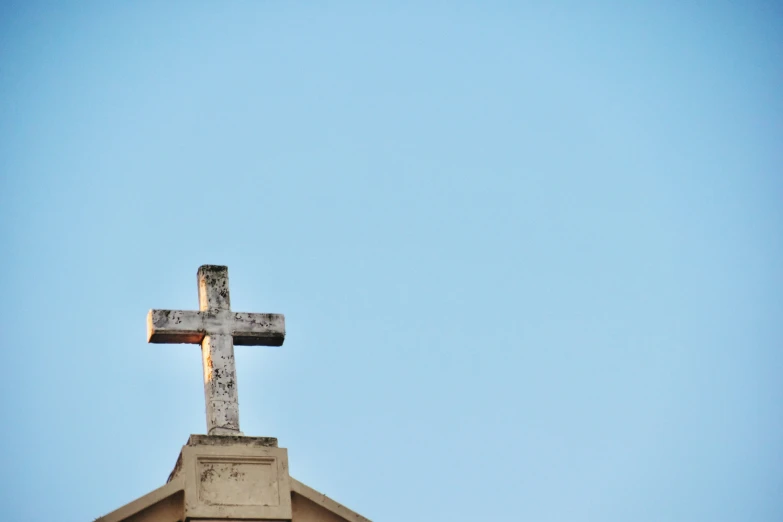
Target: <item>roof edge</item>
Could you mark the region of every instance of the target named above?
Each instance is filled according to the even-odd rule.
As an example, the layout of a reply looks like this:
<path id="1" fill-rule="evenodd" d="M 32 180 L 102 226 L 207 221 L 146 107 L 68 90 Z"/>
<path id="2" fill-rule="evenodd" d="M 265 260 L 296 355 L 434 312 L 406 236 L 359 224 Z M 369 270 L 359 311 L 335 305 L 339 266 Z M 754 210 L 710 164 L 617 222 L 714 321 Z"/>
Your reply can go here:
<path id="1" fill-rule="evenodd" d="M 184 485 L 181 480 L 174 480 L 153 491 L 128 503 L 102 517 L 97 518 L 94 522 L 118 522 L 126 519 L 131 516 L 168 498 L 181 491 L 184 491 Z"/>
<path id="2" fill-rule="evenodd" d="M 296 493 L 304 497 L 336 515 L 341 517 L 350 522 L 371 522 L 370 520 L 355 512 L 314 489 L 306 485 L 290 476 L 291 484 L 291 489 L 292 493 Z"/>

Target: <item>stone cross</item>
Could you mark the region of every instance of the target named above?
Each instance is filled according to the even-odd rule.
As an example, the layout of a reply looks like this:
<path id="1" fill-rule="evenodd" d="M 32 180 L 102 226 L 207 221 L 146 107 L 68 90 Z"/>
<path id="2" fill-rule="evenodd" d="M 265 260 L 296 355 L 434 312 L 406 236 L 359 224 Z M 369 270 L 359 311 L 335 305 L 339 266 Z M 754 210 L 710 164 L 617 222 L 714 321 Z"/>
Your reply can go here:
<path id="1" fill-rule="evenodd" d="M 197 271 L 199 302 L 199 311 L 150 310 L 147 319 L 148 343 L 182 343 L 201 344 L 203 366 L 208 435 L 242 435 L 239 426 L 238 397 L 234 352 L 234 345 L 251 345 L 282 346 L 285 335 L 284 315 L 278 314 L 238 313 L 231 312 L 227 266 L 203 265 Z"/>

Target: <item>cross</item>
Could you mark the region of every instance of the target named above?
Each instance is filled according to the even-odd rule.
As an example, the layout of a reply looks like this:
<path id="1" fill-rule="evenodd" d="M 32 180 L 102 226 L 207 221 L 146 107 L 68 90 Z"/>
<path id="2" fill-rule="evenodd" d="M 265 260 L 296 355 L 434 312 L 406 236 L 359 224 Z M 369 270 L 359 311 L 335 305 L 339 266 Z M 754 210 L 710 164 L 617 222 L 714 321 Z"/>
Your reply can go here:
<path id="1" fill-rule="evenodd" d="M 147 317 L 147 334 L 149 343 L 178 343 L 201 344 L 203 366 L 208 435 L 242 435 L 239 426 L 238 397 L 234 352 L 234 345 L 251 345 L 282 346 L 285 335 L 285 323 L 283 314 L 236 313 L 231 311 L 227 266 L 204 265 L 198 268 L 197 274 L 200 311 L 150 310 Z"/>

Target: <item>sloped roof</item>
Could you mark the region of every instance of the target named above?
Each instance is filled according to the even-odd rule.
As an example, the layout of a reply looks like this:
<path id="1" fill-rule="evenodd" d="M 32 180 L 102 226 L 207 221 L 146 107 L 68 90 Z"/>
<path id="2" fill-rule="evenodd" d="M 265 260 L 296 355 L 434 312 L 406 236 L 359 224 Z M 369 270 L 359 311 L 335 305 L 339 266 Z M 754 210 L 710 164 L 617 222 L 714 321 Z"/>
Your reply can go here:
<path id="1" fill-rule="evenodd" d="M 95 522 L 178 522 L 182 519 L 184 508 L 185 485 L 183 480 L 174 479 L 165 485 L 139 498 L 96 520 Z M 371 521 L 316 490 L 291 477 L 291 487 L 294 522 L 371 522 Z"/>

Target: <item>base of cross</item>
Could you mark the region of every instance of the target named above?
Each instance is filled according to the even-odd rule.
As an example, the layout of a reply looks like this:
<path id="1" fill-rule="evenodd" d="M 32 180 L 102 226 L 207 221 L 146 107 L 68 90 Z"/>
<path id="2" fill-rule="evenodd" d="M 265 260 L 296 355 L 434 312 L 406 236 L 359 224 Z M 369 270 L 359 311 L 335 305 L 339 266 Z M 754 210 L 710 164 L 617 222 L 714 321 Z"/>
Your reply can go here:
<path id="1" fill-rule="evenodd" d="M 185 520 L 236 521 L 251 521 L 333 522 L 338 521 L 365 522 L 369 520 L 289 476 L 287 449 L 278 447 L 277 438 L 265 437 L 191 435 L 180 453 L 174 468 L 165 485 L 97 520 L 101 522 L 131 521 L 136 522 L 177 522 Z"/>
<path id="2" fill-rule="evenodd" d="M 243 432 L 236 430 L 217 427 L 213 427 L 209 432 L 208 436 L 237 436 L 242 437 L 244 436 Z"/>

